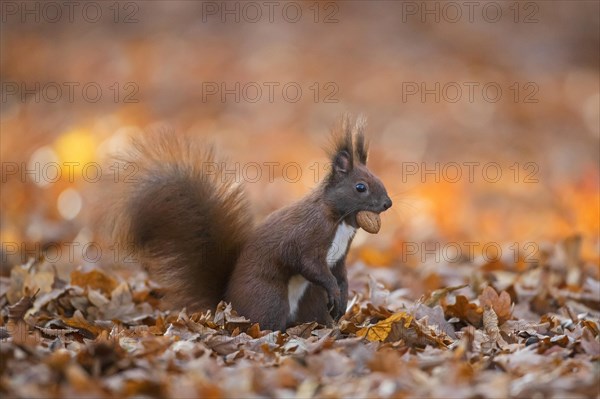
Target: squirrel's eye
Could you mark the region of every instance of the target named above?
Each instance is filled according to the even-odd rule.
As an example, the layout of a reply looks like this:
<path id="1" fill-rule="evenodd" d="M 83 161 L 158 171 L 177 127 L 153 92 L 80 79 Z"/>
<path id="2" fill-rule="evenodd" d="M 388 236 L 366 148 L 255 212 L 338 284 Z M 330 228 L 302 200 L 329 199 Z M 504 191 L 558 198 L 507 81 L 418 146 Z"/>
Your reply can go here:
<path id="1" fill-rule="evenodd" d="M 355 187 L 358 192 L 365 192 L 367 190 L 367 186 L 366 185 L 362 183 L 357 183 Z"/>

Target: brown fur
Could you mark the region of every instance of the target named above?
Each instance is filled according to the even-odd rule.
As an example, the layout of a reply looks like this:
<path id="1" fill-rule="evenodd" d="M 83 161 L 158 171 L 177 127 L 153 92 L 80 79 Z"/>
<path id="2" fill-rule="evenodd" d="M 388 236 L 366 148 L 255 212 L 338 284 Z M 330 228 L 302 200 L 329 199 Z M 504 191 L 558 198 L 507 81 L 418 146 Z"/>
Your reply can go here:
<path id="1" fill-rule="evenodd" d="M 231 180 L 224 180 L 220 173 L 210 174 L 204 173 L 210 164 L 216 162 L 213 152 L 191 138 L 163 132 L 156 132 L 135 139 L 129 152 L 115 159 L 123 165 L 133 164 L 137 170 L 132 175 L 133 182 L 119 181 L 119 192 L 113 196 L 118 199 L 107 202 L 112 205 L 105 223 L 111 228 L 113 239 L 129 252 L 133 250 L 141 262 L 167 290 L 165 299 L 172 308 L 186 306 L 191 310 L 201 310 L 214 309 L 224 295 L 225 287 L 241 250 L 252 228 L 250 216 L 242 189 Z"/>
<path id="2" fill-rule="evenodd" d="M 138 182 L 128 187 L 119 194 L 109 221 L 121 242 L 133 242 L 150 271 L 170 290 L 169 298 L 173 306 L 186 306 L 201 310 L 212 309 L 224 297 L 240 313 L 268 329 L 283 329 L 294 323 L 314 320 L 327 325 L 345 313 L 348 290 L 344 255 L 330 269 L 326 257 L 340 222 L 356 227 L 355 214 L 362 209 L 380 213 L 392 205 L 382 182 L 366 168 L 368 148 L 363 134 L 364 120 L 353 123 L 345 116 L 339 129 L 334 132 L 330 158 L 333 166 L 330 174 L 310 193 L 300 200 L 271 214 L 257 228 L 252 228 L 245 198 L 240 188 L 230 181 L 222 182 L 220 174 L 208 176 L 202 172 L 201 164 L 214 161 L 212 151 L 203 151 L 195 141 L 163 134 L 136 141 L 133 151 L 120 160 L 138 164 Z M 290 279 L 298 274 L 310 282 L 298 304 L 298 312 L 291 316 L 288 294 Z M 357 192 L 357 183 L 365 184 L 369 189 L 364 192 Z"/>

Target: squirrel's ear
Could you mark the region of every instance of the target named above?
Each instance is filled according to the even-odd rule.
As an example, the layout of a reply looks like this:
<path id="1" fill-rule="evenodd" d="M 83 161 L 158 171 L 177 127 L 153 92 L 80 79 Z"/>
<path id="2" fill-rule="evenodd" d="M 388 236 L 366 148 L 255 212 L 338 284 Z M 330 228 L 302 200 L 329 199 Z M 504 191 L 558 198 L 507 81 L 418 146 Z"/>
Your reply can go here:
<path id="1" fill-rule="evenodd" d="M 333 170 L 335 174 L 341 175 L 345 175 L 350 171 L 351 167 L 351 163 L 350 154 L 346 151 L 339 151 L 335 156 L 333 162 Z"/>

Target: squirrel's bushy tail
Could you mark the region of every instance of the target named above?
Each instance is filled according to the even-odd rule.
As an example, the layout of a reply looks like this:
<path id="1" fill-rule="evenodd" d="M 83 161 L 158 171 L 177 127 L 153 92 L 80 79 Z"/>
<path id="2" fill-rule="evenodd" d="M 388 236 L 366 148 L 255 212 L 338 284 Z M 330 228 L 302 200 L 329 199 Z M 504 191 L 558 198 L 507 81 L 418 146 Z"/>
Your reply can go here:
<path id="1" fill-rule="evenodd" d="M 181 136 L 166 132 L 154 132 L 133 139 L 132 146 L 126 153 L 115 158 L 123 170 L 129 170 L 129 181 L 122 181 L 117 184 L 117 190 L 112 190 L 108 215 L 105 221 L 112 231 L 111 235 L 121 248 L 133 248 L 138 259 L 167 290 L 165 297 L 170 307 L 188 306 L 188 310 L 200 310 L 213 309 L 223 297 L 227 282 L 251 228 L 251 218 L 242 188 L 235 180 L 235 175 L 228 178 L 220 172 L 222 164 L 215 159 L 214 151 L 189 136 Z"/>

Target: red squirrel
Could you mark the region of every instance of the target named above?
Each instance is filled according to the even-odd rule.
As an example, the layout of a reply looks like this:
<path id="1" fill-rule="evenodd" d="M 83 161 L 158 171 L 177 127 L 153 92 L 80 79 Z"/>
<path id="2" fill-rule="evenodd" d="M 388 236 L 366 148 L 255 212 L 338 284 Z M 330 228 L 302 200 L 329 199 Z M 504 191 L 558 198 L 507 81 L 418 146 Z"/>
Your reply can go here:
<path id="1" fill-rule="evenodd" d="M 330 325 L 346 312 L 348 292 L 345 258 L 358 226 L 356 216 L 359 211 L 370 211 L 378 214 L 390 208 L 392 203 L 382 182 L 366 166 L 368 150 L 364 135 L 364 120 L 351 121 L 346 116 L 334 132 L 330 153 L 331 170 L 322 182 L 302 199 L 272 213 L 260 224 L 253 226 L 249 206 L 241 185 L 214 169 L 208 174 L 206 165 L 217 165 L 214 152 L 193 139 L 165 133 L 147 135 L 134 140 L 131 150 L 117 160 L 136 164 L 134 183 L 120 183 L 118 192 L 110 191 L 109 211 L 104 217 L 116 240 L 123 245 L 133 244 L 142 263 L 166 289 L 165 299 L 173 306 L 202 311 L 215 308 L 221 300 L 229 301 L 238 313 L 259 324 L 263 329 L 282 330 L 291 325 L 309 321 Z"/>

